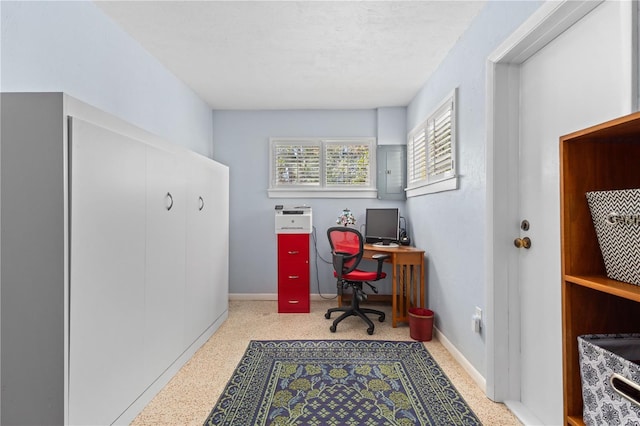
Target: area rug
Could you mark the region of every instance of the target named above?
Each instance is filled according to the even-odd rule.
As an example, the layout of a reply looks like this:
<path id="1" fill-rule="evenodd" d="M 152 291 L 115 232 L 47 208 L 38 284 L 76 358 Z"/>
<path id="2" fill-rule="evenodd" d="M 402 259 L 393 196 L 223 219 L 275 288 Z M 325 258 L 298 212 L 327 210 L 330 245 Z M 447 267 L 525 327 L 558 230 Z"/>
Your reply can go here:
<path id="1" fill-rule="evenodd" d="M 251 341 L 227 386 L 207 419 L 204 425 L 307 425 L 311 426 L 364 425 L 374 426 L 389 425 L 481 425 L 479 420 L 423 345 L 417 342 L 342 340 L 286 340 L 282 341 Z"/>

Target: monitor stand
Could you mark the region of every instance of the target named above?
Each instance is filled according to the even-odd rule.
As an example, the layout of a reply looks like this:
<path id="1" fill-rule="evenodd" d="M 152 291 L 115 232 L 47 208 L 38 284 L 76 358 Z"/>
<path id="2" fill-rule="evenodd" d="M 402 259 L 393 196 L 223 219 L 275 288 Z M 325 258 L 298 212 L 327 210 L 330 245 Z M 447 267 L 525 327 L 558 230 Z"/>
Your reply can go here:
<path id="1" fill-rule="evenodd" d="M 378 242 L 373 244 L 373 246 L 377 247 L 386 248 L 395 248 L 399 247 L 399 244 L 391 242 L 387 244 L 386 244 L 382 242 Z"/>

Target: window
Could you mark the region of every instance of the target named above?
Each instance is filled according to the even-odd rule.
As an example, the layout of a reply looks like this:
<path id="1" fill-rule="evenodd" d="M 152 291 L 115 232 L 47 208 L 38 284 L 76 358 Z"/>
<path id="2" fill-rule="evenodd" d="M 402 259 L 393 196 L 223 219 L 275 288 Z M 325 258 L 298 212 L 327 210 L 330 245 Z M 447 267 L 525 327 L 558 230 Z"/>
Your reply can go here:
<path id="1" fill-rule="evenodd" d="M 407 196 L 409 197 L 448 190 L 457 189 L 457 179 L 455 167 L 456 129 L 455 98 L 456 90 L 436 109 L 436 111 L 409 133 L 407 144 Z"/>
<path id="2" fill-rule="evenodd" d="M 270 138 L 270 182 L 269 197 L 309 198 L 320 197 L 349 197 L 376 198 L 374 167 L 376 163 L 375 138 L 323 139 L 317 138 Z"/>

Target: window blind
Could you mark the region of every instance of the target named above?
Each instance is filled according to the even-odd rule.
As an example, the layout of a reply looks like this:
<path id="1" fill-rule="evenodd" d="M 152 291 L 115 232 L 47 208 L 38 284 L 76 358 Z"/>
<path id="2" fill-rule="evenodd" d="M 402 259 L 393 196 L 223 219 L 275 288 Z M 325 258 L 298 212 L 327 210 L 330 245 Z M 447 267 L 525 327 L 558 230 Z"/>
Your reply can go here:
<path id="1" fill-rule="evenodd" d="M 410 183 L 414 183 L 426 179 L 426 158 L 427 154 L 426 139 L 426 130 L 423 126 L 413 136 L 409 142 L 408 149 L 408 157 L 409 161 L 408 168 L 408 177 L 407 181 Z"/>
<path id="2" fill-rule="evenodd" d="M 434 112 L 408 134 L 407 143 L 407 196 L 419 195 L 457 188 L 457 178 L 455 174 L 455 164 L 456 138 L 455 133 L 456 119 L 455 100 L 456 90 L 446 98 Z"/>
<path id="3" fill-rule="evenodd" d="M 428 175 L 430 180 L 445 176 L 453 170 L 452 143 L 452 103 L 448 103 L 445 107 L 441 109 L 431 122 L 429 126 L 429 138 Z"/>
<path id="4" fill-rule="evenodd" d="M 328 139 L 304 138 L 299 139 L 289 138 L 272 138 L 270 142 L 271 146 L 271 183 L 270 188 L 279 188 L 291 191 L 297 188 L 304 191 L 313 190 L 350 190 L 375 189 L 374 171 L 375 163 L 375 138 L 365 138 Z"/>
<path id="5" fill-rule="evenodd" d="M 274 148 L 275 170 L 275 175 L 276 185 L 320 185 L 320 146 L 295 144 L 275 144 Z"/>
<path id="6" fill-rule="evenodd" d="M 370 186 L 370 152 L 371 146 L 368 144 L 327 141 L 325 145 L 326 186 Z"/>

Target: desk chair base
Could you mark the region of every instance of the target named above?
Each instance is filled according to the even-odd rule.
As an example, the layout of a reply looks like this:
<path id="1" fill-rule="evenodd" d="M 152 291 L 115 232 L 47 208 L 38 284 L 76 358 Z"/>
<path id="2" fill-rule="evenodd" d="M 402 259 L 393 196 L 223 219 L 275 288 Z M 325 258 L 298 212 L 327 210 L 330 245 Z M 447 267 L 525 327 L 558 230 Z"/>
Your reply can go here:
<path id="1" fill-rule="evenodd" d="M 343 314 L 334 320 L 332 325 L 330 327 L 330 332 L 336 332 L 337 325 L 344 319 L 351 316 L 359 316 L 362 320 L 366 322 L 368 326 L 367 331 L 368 335 L 372 335 L 375 327 L 373 323 L 366 315 L 367 313 L 374 314 L 379 316 L 378 321 L 382 323 L 385 319 L 385 313 L 381 311 L 367 308 L 360 308 L 360 300 L 366 296 L 362 291 L 362 285 L 355 287 L 352 295 L 351 306 L 347 307 L 329 308 L 325 314 L 325 319 L 330 319 L 332 313 L 337 312 L 343 312 Z"/>

